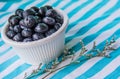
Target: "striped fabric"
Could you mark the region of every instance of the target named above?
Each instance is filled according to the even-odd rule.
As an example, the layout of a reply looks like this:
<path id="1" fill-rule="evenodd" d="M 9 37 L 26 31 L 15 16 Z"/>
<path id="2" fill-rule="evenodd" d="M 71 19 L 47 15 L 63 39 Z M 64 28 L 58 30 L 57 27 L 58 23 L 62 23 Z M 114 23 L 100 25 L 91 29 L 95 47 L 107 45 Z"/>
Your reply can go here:
<path id="1" fill-rule="evenodd" d="M 57 7 L 65 11 L 69 18 L 69 25 L 67 28 L 66 33 L 66 37 L 65 42 L 67 47 L 72 49 L 75 50 L 75 54 L 79 52 L 81 47 L 80 48 L 79 40 L 82 39 L 85 43 L 85 45 L 88 49 L 88 53 L 92 46 L 94 40 L 95 41 L 97 42 L 97 46 L 98 48 L 102 48 L 104 44 L 106 39 L 110 40 L 113 35 L 116 35 L 116 39 L 117 41 L 115 47 L 118 48 L 114 51 L 110 51 L 111 58 L 105 58 L 101 57 L 97 58 L 98 57 L 88 60 L 84 61 L 79 64 L 71 65 L 64 68 L 52 74 L 47 78 L 50 79 L 120 79 L 120 6 L 120 0 L 27 0 L 21 1 L 17 0 L 15 1 L 13 0 L 0 0 L 0 31 L 10 15 L 18 8 L 21 8 L 26 9 L 32 6 L 37 6 L 39 7 L 46 4 L 49 4 L 55 7 Z M 0 36 L 0 79 L 23 79 L 25 72 L 29 73 L 37 66 L 32 66 L 28 64 L 27 64 L 18 57 L 11 47 L 4 43 L 2 39 L 1 38 L 1 33 Z M 39 74 L 34 77 L 30 79 L 41 79 L 45 74 Z"/>

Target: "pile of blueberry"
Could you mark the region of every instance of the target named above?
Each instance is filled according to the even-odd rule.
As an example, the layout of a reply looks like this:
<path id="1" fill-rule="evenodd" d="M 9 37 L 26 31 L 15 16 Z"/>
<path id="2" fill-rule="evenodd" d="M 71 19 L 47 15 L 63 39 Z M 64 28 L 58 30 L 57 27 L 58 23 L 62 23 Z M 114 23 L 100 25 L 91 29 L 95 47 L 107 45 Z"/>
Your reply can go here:
<path id="1" fill-rule="evenodd" d="M 63 18 L 54 10 L 52 6 L 48 5 L 46 5 L 44 6 L 39 8 L 35 6 L 31 7 L 31 8 L 26 10 L 20 9 L 18 9 L 16 10 L 14 15 L 10 16 L 8 20 L 9 24 L 8 24 L 9 26 L 7 31 L 6 34 L 9 38 L 15 41 L 20 42 L 27 42 L 34 41 L 45 38 L 46 37 L 54 33 L 55 32 L 62 26 L 63 22 Z"/>

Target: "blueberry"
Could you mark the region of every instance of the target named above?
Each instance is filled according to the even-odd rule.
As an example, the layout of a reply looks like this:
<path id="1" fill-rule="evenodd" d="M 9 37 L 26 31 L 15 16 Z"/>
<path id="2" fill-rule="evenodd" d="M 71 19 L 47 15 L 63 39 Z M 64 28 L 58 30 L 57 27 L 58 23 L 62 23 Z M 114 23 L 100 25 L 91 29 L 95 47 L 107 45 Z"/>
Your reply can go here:
<path id="1" fill-rule="evenodd" d="M 55 29 L 51 29 L 45 33 L 46 37 L 49 36 L 55 32 L 57 31 Z"/>
<path id="2" fill-rule="evenodd" d="M 24 20 L 22 20 L 24 19 L 20 20 L 19 25 L 21 26 L 25 26 Z"/>
<path id="3" fill-rule="evenodd" d="M 36 20 L 34 16 L 32 15 L 30 15 L 26 17 L 25 18 L 24 20 L 25 26 L 30 28 L 34 26 L 35 26 L 36 22 Z"/>
<path id="4" fill-rule="evenodd" d="M 41 33 L 45 33 L 48 29 L 48 26 L 44 23 L 40 23 L 35 27 L 34 31 L 35 29 L 35 32 Z"/>
<path id="5" fill-rule="evenodd" d="M 60 23 L 56 23 L 54 26 L 54 27 L 57 31 L 61 26 L 61 24 Z"/>
<path id="6" fill-rule="evenodd" d="M 46 15 L 45 14 L 47 10 L 47 8 L 46 7 L 42 7 L 39 9 L 39 13 L 42 17 Z"/>
<path id="7" fill-rule="evenodd" d="M 28 37 L 30 38 L 27 38 L 23 39 L 23 42 L 31 42 L 32 40 L 32 38 Z"/>
<path id="8" fill-rule="evenodd" d="M 54 9 L 50 9 L 48 10 L 47 10 L 45 15 L 49 17 L 53 17 L 54 18 L 57 14 L 57 13 Z"/>
<path id="9" fill-rule="evenodd" d="M 24 18 L 29 15 L 35 15 L 35 12 L 33 10 L 29 9 L 28 9 L 24 11 L 23 12 L 23 16 Z"/>
<path id="10" fill-rule="evenodd" d="M 29 9 L 33 10 L 34 12 L 38 12 L 39 10 L 39 8 L 35 6 L 34 6 Z"/>
<path id="11" fill-rule="evenodd" d="M 15 25 L 14 27 L 14 31 L 17 33 L 21 32 L 22 29 L 21 28 L 19 25 Z"/>
<path id="12" fill-rule="evenodd" d="M 21 17 L 23 17 L 23 11 L 25 10 L 21 9 L 17 9 L 15 12 L 15 14 Z"/>
<path id="13" fill-rule="evenodd" d="M 22 36 L 25 37 L 31 37 L 32 35 L 32 30 L 27 28 L 27 29 L 22 30 Z"/>
<path id="14" fill-rule="evenodd" d="M 44 17 L 43 20 L 43 22 L 49 25 L 54 25 L 55 23 L 55 19 L 50 17 Z"/>
<path id="15" fill-rule="evenodd" d="M 14 37 L 16 33 L 14 31 L 10 30 L 11 31 L 7 31 L 6 35 L 10 38 L 13 38 Z"/>
<path id="16" fill-rule="evenodd" d="M 41 23 L 42 21 L 41 17 L 37 16 L 35 16 L 36 22 L 37 23 Z"/>
<path id="17" fill-rule="evenodd" d="M 43 6 L 47 8 L 47 10 L 52 9 L 53 9 L 52 6 L 48 5 Z"/>
<path id="18" fill-rule="evenodd" d="M 13 40 L 18 42 L 23 40 L 23 38 L 21 34 L 19 33 L 17 34 L 13 37 Z"/>
<path id="19" fill-rule="evenodd" d="M 34 33 L 32 37 L 34 41 L 37 40 L 44 38 L 44 35 L 43 34 L 35 33 L 35 35 Z"/>
<path id="20" fill-rule="evenodd" d="M 19 24 L 19 22 L 21 19 L 19 16 L 14 15 L 10 16 L 10 18 L 8 20 L 10 24 L 14 26 L 15 25 Z"/>
<path id="21" fill-rule="evenodd" d="M 55 19 L 57 23 L 63 24 L 63 19 L 60 15 L 56 15 Z"/>
<path id="22" fill-rule="evenodd" d="M 14 27 L 13 26 L 9 26 L 9 30 L 14 30 Z"/>

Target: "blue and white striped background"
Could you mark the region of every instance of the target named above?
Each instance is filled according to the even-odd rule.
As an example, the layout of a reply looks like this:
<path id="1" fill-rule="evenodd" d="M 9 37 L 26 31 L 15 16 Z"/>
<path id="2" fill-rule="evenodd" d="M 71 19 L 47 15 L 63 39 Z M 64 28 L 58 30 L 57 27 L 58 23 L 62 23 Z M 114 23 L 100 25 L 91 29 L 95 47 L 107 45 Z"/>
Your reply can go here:
<path id="1" fill-rule="evenodd" d="M 112 57 L 113 58 L 105 58 L 99 57 L 101 58 L 95 58 L 85 61 L 81 62 L 80 64 L 72 65 L 69 66 L 54 73 L 49 76 L 50 79 L 100 79 L 120 79 L 120 0 L 31 0 L 27 1 L 27 0 L 22 1 L 17 0 L 13 2 L 13 0 L 5 0 L 0 1 L 0 30 L 11 14 L 13 11 L 14 13 L 17 8 L 21 8 L 26 9 L 32 6 L 37 6 L 39 7 L 43 5 L 48 4 L 52 5 L 52 6 L 60 8 L 66 12 L 69 17 L 69 25 L 66 31 L 66 46 L 75 50 L 76 54 L 80 51 L 79 39 L 82 38 L 85 43 L 86 47 L 90 50 L 92 46 L 92 42 L 96 40 L 97 44 L 97 47 L 100 48 L 104 45 L 105 40 L 109 39 L 114 35 L 116 35 L 117 42 L 116 46 L 117 50 L 109 52 Z M 24 75 L 25 72 L 29 72 L 33 69 L 36 67 L 27 64 L 18 57 L 12 49 L 12 48 L 3 42 L 3 41 L 0 34 L 0 79 L 22 79 Z M 40 79 L 45 75 L 38 75 L 31 79 Z"/>

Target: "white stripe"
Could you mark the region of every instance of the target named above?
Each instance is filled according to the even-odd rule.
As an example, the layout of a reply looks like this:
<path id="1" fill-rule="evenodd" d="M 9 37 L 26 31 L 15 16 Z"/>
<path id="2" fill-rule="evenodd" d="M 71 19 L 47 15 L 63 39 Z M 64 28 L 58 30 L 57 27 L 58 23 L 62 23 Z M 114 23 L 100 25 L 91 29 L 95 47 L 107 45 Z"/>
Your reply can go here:
<path id="1" fill-rule="evenodd" d="M 81 21 L 75 26 L 69 30 L 66 34 L 67 37 L 74 35 L 76 33 L 82 28 L 93 21 L 95 19 L 101 16 L 108 10 L 114 6 L 117 2 L 116 0 L 114 1 L 113 2 L 112 0 L 108 2 L 105 6 L 101 8 L 96 12 L 88 18 L 85 20 Z"/>
<path id="2" fill-rule="evenodd" d="M 13 50 L 9 50 L 11 51 L 7 52 L 7 54 L 6 54 L 1 57 L 0 58 L 0 63 L 2 63 L 6 61 L 7 60 L 8 60 L 16 55 L 16 54 Z"/>
<path id="3" fill-rule="evenodd" d="M 10 46 L 6 44 L 5 44 L 1 46 L 0 49 L 0 53 L 4 52 L 6 49 L 10 48 Z"/>
<path id="4" fill-rule="evenodd" d="M 119 79 L 120 79 L 120 77 L 116 78 Z"/>
<path id="5" fill-rule="evenodd" d="M 70 7 L 65 7 L 67 8 L 63 10 L 67 13 L 67 14 L 77 7 L 86 2 L 88 1 L 86 0 L 79 0 L 81 1 L 77 1 L 69 6 Z"/>
<path id="6" fill-rule="evenodd" d="M 104 77 L 105 77 L 113 71 L 119 66 L 120 66 L 120 56 L 119 56 L 113 60 L 106 66 L 100 71 L 95 75 L 88 79 L 95 79 L 99 78 L 100 79 L 104 79 Z"/>
<path id="7" fill-rule="evenodd" d="M 13 71 L 15 70 L 13 69 L 15 69 L 24 63 L 24 62 L 20 60 L 16 60 L 13 64 L 6 68 L 0 75 L 1 78 L 0 79 L 4 79 L 2 78 L 7 75 Z"/>
<path id="8" fill-rule="evenodd" d="M 101 2 L 103 1 L 101 0 L 93 0 L 95 1 L 89 4 L 85 7 L 83 8 L 70 18 L 70 23 L 73 23 L 80 18 L 91 9 Z"/>
<path id="9" fill-rule="evenodd" d="M 84 73 L 94 65 L 104 57 L 96 57 L 94 58 L 93 58 L 89 60 L 82 65 L 78 68 L 77 68 L 69 74 L 64 77 L 63 79 L 73 79 L 79 76 L 79 75 Z M 116 44 L 120 42 L 120 38 L 116 40 Z M 114 47 L 116 48 L 116 49 L 120 47 L 120 45 L 118 45 Z M 110 53 L 113 51 L 109 52 Z M 103 37 L 105 37 L 104 35 Z M 94 79 L 96 79 L 95 77 Z M 103 77 L 102 79 L 104 79 Z"/>
<path id="10" fill-rule="evenodd" d="M 89 43 L 88 45 L 86 45 L 86 48 L 88 48 L 88 50 L 91 50 L 93 45 L 93 41 L 96 41 L 96 45 L 100 44 L 103 40 L 105 40 L 110 36 L 119 28 L 120 25 L 120 23 L 114 27 L 114 28 L 110 29 L 102 33 L 101 35 L 98 36 L 96 39 Z M 57 67 L 59 67 L 62 66 L 68 63 L 69 61 L 66 61 L 65 62 L 60 64 L 60 66 Z M 74 71 L 78 71 L 80 73 L 84 72 L 84 70 L 83 70 L 80 72 L 80 70 L 79 69 L 81 69 L 81 68 L 79 68 Z M 78 55 L 81 50 L 80 50 L 76 52 L 76 56 L 78 56 Z M 73 71 L 73 73 L 68 74 L 68 77 L 69 77 L 69 75 L 71 76 L 71 74 L 73 74 L 75 72 Z M 50 77 L 59 71 L 56 72 L 52 74 L 48 78 Z M 42 76 L 39 77 L 39 79 L 42 78 L 44 76 L 44 74 Z M 77 75 L 80 75 L 75 73 L 76 75 L 73 76 L 73 77 Z M 119 42 L 120 42 L 120 39 L 119 39 Z M 69 79 L 69 78 L 66 78 L 66 79 Z M 84 66 L 81 66 L 84 67 Z M 87 68 L 85 69 L 86 70 Z M 74 78 L 71 78 L 74 79 Z M 91 65 L 93 65 L 91 64 Z M 118 40 L 117 41 L 118 41 Z M 75 57 L 76 58 L 76 57 Z M 97 60 L 96 60 L 97 61 Z M 84 64 L 83 64 L 84 65 Z M 86 64 L 85 64 L 86 65 Z M 60 70 L 59 70 L 60 71 Z"/>
<path id="11" fill-rule="evenodd" d="M 100 22 L 96 25 L 83 35 L 79 36 L 75 38 L 72 39 L 74 40 L 72 40 L 65 45 L 69 48 L 70 48 L 75 45 L 79 42 L 79 39 L 83 39 L 83 38 L 95 33 L 101 29 L 106 25 L 113 21 L 115 18 L 120 17 L 120 13 L 119 15 L 120 11 L 120 8 L 119 10 L 115 11 L 112 15 L 105 19 Z M 98 30 L 98 28 L 99 28 L 99 29 Z M 72 45 L 71 46 L 71 44 L 72 44 Z"/>
<path id="12" fill-rule="evenodd" d="M 1 41 L 2 41 L 1 37 L 0 40 Z M 0 30 L 0 32 L 1 32 L 1 31 Z"/>
<path id="13" fill-rule="evenodd" d="M 62 1 L 59 5 L 58 3 L 57 8 L 62 8 L 63 7 L 70 2 L 72 1 L 70 0 L 66 0 Z"/>

